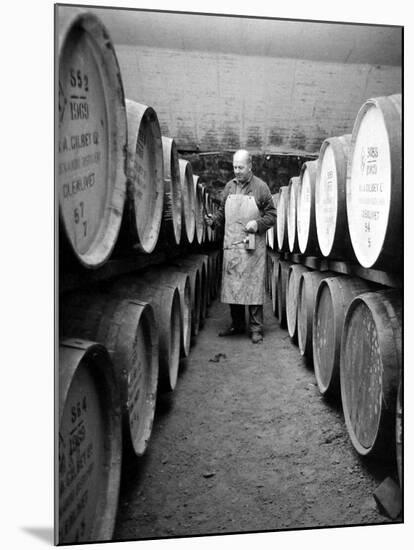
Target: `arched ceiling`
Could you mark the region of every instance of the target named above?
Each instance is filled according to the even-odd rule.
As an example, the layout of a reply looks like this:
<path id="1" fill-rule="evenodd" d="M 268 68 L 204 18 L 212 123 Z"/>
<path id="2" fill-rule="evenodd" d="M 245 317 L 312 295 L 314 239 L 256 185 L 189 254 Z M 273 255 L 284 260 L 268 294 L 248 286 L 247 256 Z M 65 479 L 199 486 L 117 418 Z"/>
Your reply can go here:
<path id="1" fill-rule="evenodd" d="M 106 25 L 114 43 L 156 47 L 189 51 L 205 51 L 246 55 L 306 59 L 317 61 L 379 65 L 402 65 L 402 27 L 338 23 L 332 23 L 222 16 L 115 9 L 107 9 L 92 9 Z"/>

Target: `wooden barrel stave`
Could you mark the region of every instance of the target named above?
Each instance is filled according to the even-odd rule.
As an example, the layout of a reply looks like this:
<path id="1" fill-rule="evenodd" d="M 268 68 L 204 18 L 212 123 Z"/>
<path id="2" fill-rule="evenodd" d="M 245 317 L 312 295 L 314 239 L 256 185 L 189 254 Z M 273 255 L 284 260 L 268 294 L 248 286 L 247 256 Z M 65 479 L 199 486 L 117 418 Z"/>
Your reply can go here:
<path id="1" fill-rule="evenodd" d="M 99 344 L 78 339 L 68 339 L 60 342 L 59 355 L 59 419 L 58 450 L 59 466 L 58 487 L 55 493 L 60 496 L 56 514 L 58 530 L 57 543 L 61 545 L 77 542 L 91 542 L 108 541 L 112 539 L 117 510 L 120 482 L 122 451 L 121 416 L 119 393 L 112 363 L 107 350 Z"/>
<path id="2" fill-rule="evenodd" d="M 288 278 L 286 288 L 286 315 L 288 332 L 293 341 L 297 342 L 297 315 L 298 303 L 299 285 L 301 274 L 310 270 L 306 267 L 298 264 L 293 264 L 289 266 Z"/>
<path id="3" fill-rule="evenodd" d="M 275 227 L 273 226 L 267 230 L 266 235 L 267 243 L 270 249 L 273 250 L 277 248 L 277 243 L 275 243 Z M 279 199 L 279 192 L 275 194 L 272 194 L 272 198 L 274 206 L 277 212 L 277 207 Z"/>
<path id="4" fill-rule="evenodd" d="M 180 181 L 182 194 L 182 215 L 184 230 L 184 235 L 188 244 L 194 243 L 196 224 L 195 217 L 195 199 L 194 190 L 193 173 L 191 165 L 189 161 L 179 158 Z"/>
<path id="5" fill-rule="evenodd" d="M 320 150 L 315 189 L 315 213 L 318 244 L 323 256 L 331 258 L 353 260 L 355 259 L 349 234 L 346 206 L 346 188 L 347 166 L 351 143 L 351 133 L 337 137 L 330 137 L 323 142 Z"/>
<path id="6" fill-rule="evenodd" d="M 127 198 L 126 212 L 128 228 L 132 238 L 134 247 L 141 252 L 151 253 L 157 244 L 160 232 L 164 199 L 164 178 L 162 137 L 158 118 L 153 108 L 126 98 L 128 129 Z"/>
<path id="7" fill-rule="evenodd" d="M 317 290 L 313 318 L 312 336 L 313 340 L 313 359 L 315 374 L 319 390 L 324 395 L 339 395 L 340 384 L 339 380 L 340 376 L 339 371 L 341 338 L 346 311 L 350 303 L 356 296 L 370 290 L 372 285 L 362 279 L 342 276 L 322 279 Z"/>
<path id="8" fill-rule="evenodd" d="M 212 269 L 211 270 L 211 300 L 215 299 L 217 296 L 218 290 L 220 283 L 221 272 L 221 268 L 220 251 L 216 250 L 210 253 Z"/>
<path id="9" fill-rule="evenodd" d="M 204 231 L 205 227 L 204 220 L 204 210 L 202 192 L 202 188 L 198 181 L 200 176 L 193 174 L 194 194 L 194 206 L 195 228 L 195 239 L 197 244 L 202 245 L 204 238 Z"/>
<path id="10" fill-rule="evenodd" d="M 291 262 L 280 260 L 278 266 L 277 291 L 277 306 L 277 317 L 279 324 L 281 328 L 286 328 L 287 319 L 286 318 L 286 288 L 288 275 Z"/>
<path id="11" fill-rule="evenodd" d="M 61 300 L 59 329 L 63 338 L 76 337 L 95 341 L 103 345 L 109 350 L 120 391 L 120 397 L 123 411 L 124 431 L 136 455 L 140 456 L 145 452 L 151 433 L 155 410 L 158 380 L 158 335 L 152 308 L 148 303 L 131 299 L 120 299 L 105 292 L 88 292 L 70 293 Z"/>
<path id="12" fill-rule="evenodd" d="M 192 254 L 174 261 L 174 266 L 183 269 L 187 269 L 190 271 L 197 270 L 199 278 L 200 288 L 199 301 L 200 299 L 197 327 L 194 336 L 198 334 L 199 330 L 204 326 L 205 319 L 207 315 L 207 294 L 208 290 L 207 281 L 207 273 L 208 269 L 207 264 L 207 256 L 203 254 Z M 196 299 L 195 295 L 193 299 Z"/>
<path id="13" fill-rule="evenodd" d="M 166 391 L 173 391 L 176 386 L 178 374 L 181 344 L 181 309 L 179 292 L 175 286 L 164 283 L 158 285 L 145 281 L 141 276 L 129 276 L 122 277 L 115 281 L 111 290 L 116 296 L 127 296 L 132 299 L 136 299 L 147 302 L 153 307 L 156 324 L 159 335 L 159 389 Z"/>
<path id="14" fill-rule="evenodd" d="M 126 171 L 127 120 L 121 75 L 116 55 L 107 30 L 98 18 L 89 12 L 77 11 L 68 15 L 60 7 L 59 16 L 58 57 L 59 61 L 59 103 L 56 181 L 58 188 L 61 250 L 70 251 L 85 268 L 98 268 L 108 260 L 113 250 L 120 230 L 126 192 Z"/>
<path id="15" fill-rule="evenodd" d="M 297 205 L 297 234 L 299 251 L 303 254 L 319 254 L 318 240 L 317 237 L 315 211 L 315 189 L 318 161 L 306 161 L 301 167 L 300 180 L 298 188 Z"/>
<path id="16" fill-rule="evenodd" d="M 273 261 L 271 278 L 272 296 L 272 309 L 273 313 L 277 318 L 278 314 L 278 285 L 279 267 L 280 259 L 279 255 L 275 255 Z"/>
<path id="17" fill-rule="evenodd" d="M 300 177 L 291 177 L 288 187 L 287 200 L 287 223 L 288 243 L 288 247 L 290 252 L 296 252 L 299 250 L 298 245 L 297 228 L 296 230 L 297 222 L 297 195 L 299 187 L 300 181 Z"/>
<path id="18" fill-rule="evenodd" d="M 272 299 L 272 291 L 273 293 L 272 283 L 273 265 L 275 257 L 273 253 L 268 252 L 266 256 L 266 290 L 268 293 L 270 298 Z"/>
<path id="19" fill-rule="evenodd" d="M 208 305 L 209 283 L 209 277 L 208 254 L 202 254 L 198 253 L 196 254 L 191 254 L 187 257 L 188 261 L 192 262 L 196 262 L 199 266 L 201 273 L 201 305 L 200 318 L 202 326 L 208 314 Z"/>
<path id="20" fill-rule="evenodd" d="M 212 302 L 214 298 L 214 290 L 213 292 L 214 279 L 216 275 L 215 270 L 215 260 L 211 251 L 209 251 L 208 254 L 208 274 L 209 272 L 208 281 L 208 304 L 209 306 Z"/>
<path id="21" fill-rule="evenodd" d="M 279 195 L 277 207 L 276 231 L 277 241 L 277 247 L 278 251 L 287 251 L 288 249 L 287 217 L 287 206 L 288 186 L 282 186 L 279 191 Z"/>
<path id="22" fill-rule="evenodd" d="M 152 284 L 158 286 L 166 285 L 177 288 L 180 297 L 181 325 L 181 356 L 188 357 L 190 351 L 191 339 L 191 317 L 192 313 L 191 308 L 191 284 L 189 275 L 183 272 L 179 271 L 168 265 L 161 268 L 151 268 L 139 274 L 147 284 Z"/>
<path id="23" fill-rule="evenodd" d="M 181 240 L 182 224 L 182 196 L 178 156 L 175 141 L 171 137 L 162 136 L 164 175 L 164 202 L 163 211 L 160 234 L 160 240 L 164 243 L 170 243 L 174 245 L 179 245 Z"/>
<path id="24" fill-rule="evenodd" d="M 312 335 L 313 315 L 317 289 L 320 283 L 324 278 L 337 276 L 331 272 L 310 271 L 302 273 L 299 281 L 298 298 L 297 325 L 297 338 L 300 355 L 307 356 L 311 361 L 313 356 L 312 347 Z"/>
<path id="25" fill-rule="evenodd" d="M 212 209 L 211 198 L 209 193 L 205 188 L 204 199 L 204 205 L 205 213 L 208 214 L 212 214 Z M 207 242 L 212 242 L 213 238 L 212 237 L 212 230 L 210 226 L 206 225 L 206 238 Z"/>
<path id="26" fill-rule="evenodd" d="M 191 297 L 191 335 L 193 340 L 198 335 L 200 328 L 200 322 L 202 303 L 201 274 L 198 265 L 185 265 L 176 259 L 171 266 L 176 270 L 186 273 L 190 277 Z"/>
<path id="27" fill-rule="evenodd" d="M 365 268 L 375 268 L 396 271 L 401 271 L 403 226 L 402 221 L 402 126 L 401 94 L 393 96 L 375 98 L 367 100 L 359 110 L 353 127 L 351 143 L 351 152 L 349 156 L 346 189 L 346 200 L 348 223 L 351 242 L 358 262 Z"/>
<path id="28" fill-rule="evenodd" d="M 401 331 L 402 299 L 399 290 L 362 293 L 352 301 L 346 314 L 341 345 L 340 372 L 341 397 L 346 426 L 353 446 L 359 454 L 381 457 L 386 460 L 395 460 L 394 453 L 390 452 L 395 443 L 395 420 L 398 380 L 402 364 Z"/>

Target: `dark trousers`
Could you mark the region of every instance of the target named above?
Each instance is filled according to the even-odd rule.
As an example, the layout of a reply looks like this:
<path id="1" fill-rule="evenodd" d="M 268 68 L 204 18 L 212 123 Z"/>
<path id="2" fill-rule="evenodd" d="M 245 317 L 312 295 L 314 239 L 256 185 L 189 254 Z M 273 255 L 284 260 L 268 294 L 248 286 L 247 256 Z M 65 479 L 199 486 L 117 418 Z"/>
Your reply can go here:
<path id="1" fill-rule="evenodd" d="M 248 329 L 250 333 L 256 332 L 262 334 L 263 334 L 263 305 L 248 305 L 248 311 L 249 315 L 248 324 Z M 245 330 L 245 305 L 230 304 L 230 308 L 233 327 L 239 330 Z"/>

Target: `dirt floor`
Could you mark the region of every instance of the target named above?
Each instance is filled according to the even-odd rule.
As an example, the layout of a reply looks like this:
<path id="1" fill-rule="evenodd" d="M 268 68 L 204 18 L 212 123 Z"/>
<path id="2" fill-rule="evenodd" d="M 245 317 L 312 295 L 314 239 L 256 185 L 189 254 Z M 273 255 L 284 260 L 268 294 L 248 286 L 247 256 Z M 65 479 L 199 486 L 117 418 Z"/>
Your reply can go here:
<path id="1" fill-rule="evenodd" d="M 360 458 L 350 444 L 339 403 L 325 401 L 319 393 L 312 369 L 300 355 L 298 349 L 273 316 L 269 301 L 265 307 L 265 339 L 262 345 L 253 345 L 246 335 L 220 339 L 216 333 L 229 322 L 228 307 L 216 301 L 211 306 L 204 328 L 200 332 L 189 357 L 183 364 L 176 389 L 172 394 L 160 396 L 150 445 L 145 457 L 124 459 L 119 507 L 114 540 L 191 536 L 198 534 L 237 533 L 325 526 L 388 523 L 390 519 L 381 514 L 373 497 L 373 491 L 388 475 L 396 479 L 395 467 L 376 464 Z"/>

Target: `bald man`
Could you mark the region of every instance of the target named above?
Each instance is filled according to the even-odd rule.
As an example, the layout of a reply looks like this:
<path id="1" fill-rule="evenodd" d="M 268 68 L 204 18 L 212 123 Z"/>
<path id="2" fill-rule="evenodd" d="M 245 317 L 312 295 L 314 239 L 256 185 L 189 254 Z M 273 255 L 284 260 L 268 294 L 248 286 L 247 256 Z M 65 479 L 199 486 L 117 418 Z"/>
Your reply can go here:
<path id="1" fill-rule="evenodd" d="M 252 174 L 252 159 L 248 150 L 237 150 L 233 157 L 233 166 L 235 177 L 227 183 L 223 191 L 221 204 L 218 213 L 213 217 L 207 217 L 205 222 L 214 227 L 221 227 L 224 222 L 223 267 L 221 293 L 221 302 L 229 304 L 232 322 L 228 328 L 220 332 L 218 336 L 229 336 L 246 333 L 245 306 L 248 306 L 248 330 L 253 344 L 261 343 L 263 339 L 263 313 L 266 255 L 266 231 L 276 223 L 276 212 L 270 190 L 265 182 Z M 245 241 L 249 233 L 255 234 L 255 249 L 249 249 Z"/>

